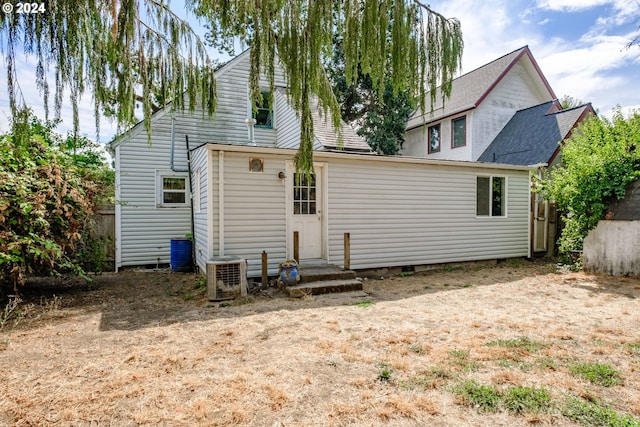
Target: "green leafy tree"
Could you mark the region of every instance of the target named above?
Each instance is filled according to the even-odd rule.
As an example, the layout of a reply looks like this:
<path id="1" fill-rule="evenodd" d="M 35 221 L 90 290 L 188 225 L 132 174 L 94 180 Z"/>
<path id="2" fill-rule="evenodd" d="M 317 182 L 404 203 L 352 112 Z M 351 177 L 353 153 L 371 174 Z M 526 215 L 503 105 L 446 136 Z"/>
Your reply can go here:
<path id="1" fill-rule="evenodd" d="M 405 138 L 404 138 L 407 121 L 413 110 L 412 103 L 404 93 L 395 93 L 389 84 L 385 89 L 381 100 L 376 93 L 375 100 L 366 111 L 363 118 L 361 127 L 357 131 L 358 134 L 365 137 L 372 149 L 386 155 L 393 155 L 397 154 L 404 144 Z"/>
<path id="2" fill-rule="evenodd" d="M 604 216 L 610 200 L 623 198 L 628 184 L 640 178 L 640 113 L 636 112 L 626 119 L 618 109 L 611 120 L 593 116 L 585 120 L 566 143 L 562 150 L 562 164 L 551 171 L 542 184 L 542 191 L 550 198 L 556 201 L 565 223 L 560 240 L 560 251 L 564 253 L 582 249 L 583 240 Z"/>
<path id="3" fill-rule="evenodd" d="M 345 54 L 345 74 L 349 82 L 355 81 L 358 69 L 371 78 L 374 88 L 382 90 L 388 75 L 395 92 L 406 92 L 424 107 L 426 94 L 440 84 L 449 95 L 453 76 L 460 66 L 463 45 L 459 21 L 442 16 L 418 0 L 340 0 L 334 13 L 334 2 L 323 0 L 190 0 L 185 7 L 207 20 L 216 31 L 214 38 L 236 37 L 243 41 L 251 39 L 250 93 L 255 107 L 262 101 L 259 80 L 260 72 L 265 72 L 273 88 L 276 54 L 289 83 L 288 95 L 301 120 L 301 146 L 295 159 L 297 170 L 312 170 L 313 121 L 310 112 L 310 97 L 316 95 L 337 129 L 340 122 L 340 110 L 323 66 L 322 57 L 330 55 L 334 34 L 344 38 Z M 16 56 L 21 48 L 36 59 L 36 83 L 42 91 L 44 107 L 48 107 L 48 97 L 52 88 L 54 93 L 54 111 L 59 114 L 64 92 L 69 91 L 74 119 L 74 134 L 78 133 L 78 98 L 89 90 L 93 97 L 97 129 L 101 110 L 112 109 L 113 116 L 124 129 L 134 122 L 136 100 L 141 99 L 144 124 L 150 135 L 153 100 L 171 101 L 172 108 L 194 108 L 198 102 L 207 113 L 213 114 L 216 104 L 214 68 L 203 43 L 184 20 L 180 19 L 163 0 L 114 0 L 79 2 L 73 0 L 46 1 L 46 12 L 34 14 L 3 14 L 0 18 L 0 48 L 6 63 L 10 105 L 15 123 L 20 110 L 25 106 L 21 98 Z M 15 128 L 13 138 L 27 140 L 28 133 Z M 53 84 L 48 80 L 49 70 L 53 70 Z"/>
<path id="4" fill-rule="evenodd" d="M 332 57 L 326 65 L 333 89 L 341 108 L 342 119 L 357 128 L 357 133 L 365 138 L 374 151 L 389 155 L 397 154 L 404 142 L 404 138 L 406 123 L 414 108 L 415 102 L 406 92 L 395 92 L 388 76 L 382 92 L 375 90 L 370 77 L 359 72 L 355 82 L 348 82 L 345 74 L 344 49 L 342 40 L 335 40 Z"/>
<path id="5" fill-rule="evenodd" d="M 568 109 L 572 108 L 577 107 L 584 104 L 582 100 L 575 98 L 569 95 L 564 95 L 559 101 L 563 109 Z"/>
<path id="6" fill-rule="evenodd" d="M 19 121 L 12 124 L 28 138 L 15 139 L 11 133 L 0 135 L 0 287 L 5 290 L 12 285 L 15 293 L 26 275 L 43 275 L 69 273 L 84 274 L 78 256 L 78 250 L 88 248 L 90 219 L 99 195 L 106 197 L 112 192 L 112 176 L 90 147 L 85 147 L 81 156 L 67 153 L 65 145 L 69 140 L 54 133 L 55 122 L 41 121 L 30 116 L 30 111 L 22 111 L 18 116 Z"/>

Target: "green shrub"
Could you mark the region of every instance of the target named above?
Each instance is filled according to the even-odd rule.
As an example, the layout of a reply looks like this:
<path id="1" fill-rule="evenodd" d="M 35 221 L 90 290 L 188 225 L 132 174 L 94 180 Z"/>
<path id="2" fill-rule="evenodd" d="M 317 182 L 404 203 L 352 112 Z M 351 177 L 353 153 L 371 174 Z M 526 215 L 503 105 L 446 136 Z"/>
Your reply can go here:
<path id="1" fill-rule="evenodd" d="M 565 226 L 562 232 L 559 249 L 563 253 L 582 249 L 584 237 L 604 216 L 610 200 L 623 198 L 628 184 L 640 178 L 640 145 L 637 138 L 640 133 L 640 113 L 636 113 L 626 120 L 618 109 L 611 120 L 604 118 L 593 117 L 586 119 L 572 135 L 563 148 L 562 153 L 562 164 L 551 171 L 539 188 L 547 197 L 555 200 L 562 215 Z"/>

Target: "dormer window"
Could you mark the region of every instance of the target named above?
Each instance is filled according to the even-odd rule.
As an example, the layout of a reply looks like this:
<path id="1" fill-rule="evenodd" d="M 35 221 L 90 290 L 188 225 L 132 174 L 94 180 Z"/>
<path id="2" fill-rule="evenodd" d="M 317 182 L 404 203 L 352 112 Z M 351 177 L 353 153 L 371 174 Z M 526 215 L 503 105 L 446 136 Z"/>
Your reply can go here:
<path id="1" fill-rule="evenodd" d="M 452 120 L 452 148 L 456 148 L 466 146 L 466 116 L 462 116 Z"/>
<path id="2" fill-rule="evenodd" d="M 261 92 L 262 98 L 262 102 L 258 104 L 256 112 L 255 110 L 252 116 L 256 121 L 255 126 L 262 128 L 273 128 L 273 111 L 272 107 L 271 96 L 268 91 Z"/>

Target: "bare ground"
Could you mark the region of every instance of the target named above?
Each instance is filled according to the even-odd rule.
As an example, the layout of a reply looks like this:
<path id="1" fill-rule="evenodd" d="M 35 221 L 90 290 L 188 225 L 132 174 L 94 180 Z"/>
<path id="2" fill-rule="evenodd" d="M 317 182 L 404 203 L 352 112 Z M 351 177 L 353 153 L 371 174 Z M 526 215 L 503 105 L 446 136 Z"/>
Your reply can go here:
<path id="1" fill-rule="evenodd" d="M 366 297 L 344 294 L 290 299 L 272 289 L 229 303 L 210 303 L 194 275 L 162 272 L 128 272 L 98 276 L 93 283 L 77 286 L 37 286 L 22 298 L 20 323 L 8 317 L 0 333 L 0 425 L 35 426 L 123 426 L 140 425 L 183 426 L 199 425 L 306 426 L 386 425 L 401 426 L 523 426 L 533 424 L 565 426 L 589 425 L 589 421 L 567 416 L 566 403 L 572 398 L 613 411 L 633 425 L 640 419 L 640 279 L 558 271 L 556 264 L 513 261 L 490 267 L 471 267 L 365 281 Z M 460 385 L 472 381 L 492 387 L 500 394 L 514 387 L 545 388 L 552 400 L 542 411 L 513 411 L 501 405 L 492 411 L 483 411 L 460 392 Z M 618 384 L 607 387 L 593 383 L 571 371 L 579 363 L 608 364 L 620 374 Z"/>

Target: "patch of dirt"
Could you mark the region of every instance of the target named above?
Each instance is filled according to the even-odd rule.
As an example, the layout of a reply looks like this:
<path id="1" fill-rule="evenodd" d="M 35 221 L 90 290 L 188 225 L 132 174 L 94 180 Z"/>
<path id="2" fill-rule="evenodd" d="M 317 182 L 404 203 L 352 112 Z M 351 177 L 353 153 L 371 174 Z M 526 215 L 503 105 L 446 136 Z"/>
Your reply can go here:
<path id="1" fill-rule="evenodd" d="M 367 296 L 350 293 L 290 299 L 272 287 L 229 302 L 208 302 L 202 280 L 191 274 L 131 271 L 97 276 L 91 284 L 42 282 L 25 289 L 18 323 L 13 316 L 5 320 L 0 336 L 0 425 L 30 426 L 163 425 L 339 426 L 344 425 L 450 426 L 469 425 L 524 426 L 533 424 L 568 426 L 581 425 L 567 414 L 567 402 L 573 399 L 607 408 L 621 416 L 640 418 L 640 279 L 561 271 L 552 263 L 511 261 L 492 267 L 463 267 L 363 282 Z M 485 412 L 457 389 L 471 381 L 492 387 L 502 396 L 511 387 L 545 388 L 552 401 L 541 411 L 516 412 L 502 405 Z M 608 364 L 620 375 L 614 386 L 600 386 L 575 373 L 576 364 Z"/>

